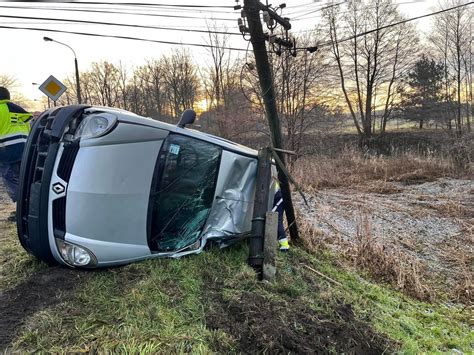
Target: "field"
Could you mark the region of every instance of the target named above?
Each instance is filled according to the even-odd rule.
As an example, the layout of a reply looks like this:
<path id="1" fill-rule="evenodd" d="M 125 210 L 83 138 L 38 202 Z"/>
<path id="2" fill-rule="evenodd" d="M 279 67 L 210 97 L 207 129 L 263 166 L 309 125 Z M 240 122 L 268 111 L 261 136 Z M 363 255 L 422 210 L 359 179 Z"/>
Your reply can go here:
<path id="1" fill-rule="evenodd" d="M 472 320 L 472 280 L 474 187 L 470 167 L 460 169 L 447 157 L 428 157 L 412 153 L 401 153 L 395 156 L 362 157 L 350 149 L 343 149 L 337 157 L 309 155 L 295 165 L 294 174 L 303 185 L 309 204 L 309 208 L 296 196 L 303 242 L 278 257 L 278 275 L 274 282 L 258 282 L 252 269 L 247 266 L 248 249 L 244 243 L 225 250 L 210 249 L 199 255 L 177 260 L 153 260 L 117 268 L 88 272 L 46 266 L 25 253 L 17 241 L 14 225 L 5 219 L 13 208 L 0 184 L 0 349 L 5 351 L 80 352 L 99 351 L 161 353 L 191 352 L 246 353 L 394 353 L 471 352 L 474 338 L 470 328 Z"/>

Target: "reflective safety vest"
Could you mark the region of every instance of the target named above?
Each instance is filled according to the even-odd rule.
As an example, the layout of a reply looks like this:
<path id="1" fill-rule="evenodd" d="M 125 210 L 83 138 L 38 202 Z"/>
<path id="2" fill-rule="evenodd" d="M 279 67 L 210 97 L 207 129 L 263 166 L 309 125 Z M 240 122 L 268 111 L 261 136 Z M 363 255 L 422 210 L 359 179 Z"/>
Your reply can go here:
<path id="1" fill-rule="evenodd" d="M 18 144 L 22 144 L 26 143 L 27 137 L 30 130 L 30 124 L 28 123 L 32 117 L 32 115 L 19 106 L 7 100 L 0 100 L 0 149 Z"/>

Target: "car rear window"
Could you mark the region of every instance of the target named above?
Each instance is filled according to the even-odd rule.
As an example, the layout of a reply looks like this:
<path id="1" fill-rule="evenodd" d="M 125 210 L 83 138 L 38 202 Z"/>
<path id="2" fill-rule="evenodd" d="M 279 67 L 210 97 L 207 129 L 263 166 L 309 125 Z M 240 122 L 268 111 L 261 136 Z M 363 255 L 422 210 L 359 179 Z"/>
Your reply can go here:
<path id="1" fill-rule="evenodd" d="M 164 143 L 156 166 L 158 179 L 151 191 L 152 212 L 151 217 L 151 234 L 149 240 L 150 248 L 155 251 L 169 252 L 183 249 L 195 243 L 199 238 L 212 206 L 221 154 L 221 147 L 196 139 L 176 134 L 170 134 Z"/>

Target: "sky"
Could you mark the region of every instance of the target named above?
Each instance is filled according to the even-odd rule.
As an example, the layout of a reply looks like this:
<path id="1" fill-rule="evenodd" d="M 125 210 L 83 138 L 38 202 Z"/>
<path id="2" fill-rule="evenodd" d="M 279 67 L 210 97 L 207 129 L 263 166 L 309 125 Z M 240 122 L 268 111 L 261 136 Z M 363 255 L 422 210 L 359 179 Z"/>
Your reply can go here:
<path id="1" fill-rule="evenodd" d="M 175 8 L 144 6 L 123 6 L 116 2 L 112 5 L 86 4 L 74 4 L 35 2 L 6 2 L 0 0 L 0 26 L 23 27 L 103 34 L 144 38 L 161 41 L 169 41 L 181 43 L 205 43 L 206 34 L 195 32 L 195 30 L 206 30 L 206 22 L 214 22 L 218 29 L 238 33 L 237 20 L 240 16 L 239 11 L 235 11 L 231 8 Z M 157 58 L 164 54 L 169 54 L 178 47 L 172 45 L 119 39 L 93 37 L 62 33 L 0 28 L 2 51 L 0 58 L 0 73 L 14 76 L 19 84 L 18 91 L 31 100 L 39 100 L 43 95 L 34 83 L 40 84 L 52 74 L 60 80 L 74 73 L 74 55 L 71 49 L 57 43 L 43 41 L 43 37 L 47 36 L 71 46 L 76 53 L 79 65 L 79 71 L 88 69 L 92 63 L 104 60 L 115 63 L 120 61 L 130 68 L 143 64 L 148 59 Z M 320 20 L 320 11 L 313 12 L 326 4 L 329 0 L 288 0 L 282 16 L 290 17 L 293 31 L 297 32 L 312 29 Z M 46 20 L 8 18 L 3 16 L 39 17 L 46 18 L 82 20 L 165 27 L 175 27 L 194 30 L 189 32 L 134 28 L 89 24 L 79 24 Z M 393 0 L 407 17 L 419 16 L 432 11 L 438 0 Z M 126 2 L 217 6 L 235 6 L 235 0 L 156 0 L 129 0 Z M 202 66 L 210 59 L 205 48 L 188 47 L 197 63 Z M 232 36 L 228 46 L 245 49 L 248 43 L 240 36 Z M 417 20 L 417 25 L 421 31 L 429 29 L 430 19 Z M 101 13 L 100 11 L 117 12 L 128 12 L 128 14 Z M 87 12 L 65 11 L 68 9 L 83 9 Z M 195 18 L 179 18 L 180 15 Z M 133 15 L 139 13 L 148 15 Z"/>

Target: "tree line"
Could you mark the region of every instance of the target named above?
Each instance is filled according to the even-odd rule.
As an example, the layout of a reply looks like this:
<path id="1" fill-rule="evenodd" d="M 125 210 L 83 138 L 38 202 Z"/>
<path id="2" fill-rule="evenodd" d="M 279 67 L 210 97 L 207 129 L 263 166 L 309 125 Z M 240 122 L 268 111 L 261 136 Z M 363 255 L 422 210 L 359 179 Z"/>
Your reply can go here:
<path id="1" fill-rule="evenodd" d="M 350 0 L 343 5 L 328 7 L 322 12 L 320 24 L 314 29 L 296 34 L 297 47 L 318 46 L 317 52 L 299 51 L 295 57 L 289 52 L 280 50 L 274 45 L 269 46 L 278 109 L 286 135 L 288 148 L 297 152 L 301 150 L 304 135 L 315 130 L 329 130 L 341 122 L 350 122 L 358 134 L 362 146 L 386 132 L 388 122 L 393 119 L 403 119 L 417 122 L 421 129 L 429 122 L 459 135 L 471 131 L 473 111 L 472 6 L 459 7 L 432 17 L 432 25 L 428 33 L 422 33 L 412 21 L 390 26 L 406 19 L 393 0 Z M 189 51 L 181 49 L 159 58 L 147 60 L 143 65 L 129 69 L 122 63 L 100 62 L 81 72 L 81 89 L 84 102 L 89 104 L 119 107 L 139 114 L 166 121 L 174 121 L 187 108 L 202 106 L 201 125 L 203 129 L 230 139 L 256 132 L 265 134 L 267 130 L 252 51 L 240 56 L 226 49 L 230 37 L 209 32 L 207 41 L 210 46 L 207 65 L 197 65 Z M 60 104 L 74 103 L 76 99 L 74 76 L 65 80 L 69 89 L 61 99 Z M 439 4 L 439 10 L 466 4 L 466 0 L 446 0 Z M 207 24 L 211 31 L 215 24 Z"/>

